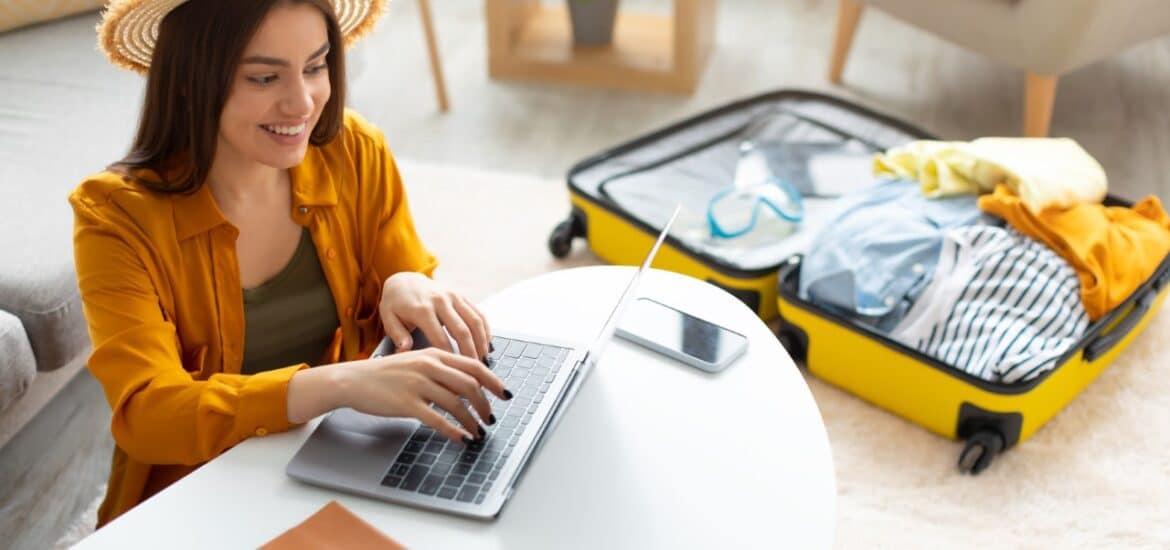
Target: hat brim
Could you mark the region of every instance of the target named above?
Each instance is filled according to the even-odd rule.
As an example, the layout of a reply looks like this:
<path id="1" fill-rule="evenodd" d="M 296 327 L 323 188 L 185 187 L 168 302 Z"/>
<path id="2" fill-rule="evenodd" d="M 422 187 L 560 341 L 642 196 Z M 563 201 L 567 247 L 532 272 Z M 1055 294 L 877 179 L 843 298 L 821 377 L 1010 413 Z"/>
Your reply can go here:
<path id="1" fill-rule="evenodd" d="M 189 0 L 114 0 L 107 6 L 97 27 L 99 47 L 114 65 L 143 74 L 148 73 L 157 40 L 159 25 L 163 18 L 174 9 Z M 370 31 L 385 11 L 388 0 L 330 0 L 336 14 L 346 49 Z"/>

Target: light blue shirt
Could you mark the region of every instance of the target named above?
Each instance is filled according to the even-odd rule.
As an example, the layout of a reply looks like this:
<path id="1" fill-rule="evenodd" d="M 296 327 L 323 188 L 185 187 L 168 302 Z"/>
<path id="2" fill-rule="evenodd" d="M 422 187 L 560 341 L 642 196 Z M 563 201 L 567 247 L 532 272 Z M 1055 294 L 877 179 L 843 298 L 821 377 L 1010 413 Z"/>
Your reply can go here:
<path id="1" fill-rule="evenodd" d="M 871 186 L 842 197 L 840 208 L 814 240 L 802 262 L 799 290 L 799 297 L 887 332 L 900 321 L 930 279 L 937 264 L 945 229 L 987 222 L 972 194 L 931 199 L 923 196 L 917 182 L 899 179 L 884 179 Z"/>

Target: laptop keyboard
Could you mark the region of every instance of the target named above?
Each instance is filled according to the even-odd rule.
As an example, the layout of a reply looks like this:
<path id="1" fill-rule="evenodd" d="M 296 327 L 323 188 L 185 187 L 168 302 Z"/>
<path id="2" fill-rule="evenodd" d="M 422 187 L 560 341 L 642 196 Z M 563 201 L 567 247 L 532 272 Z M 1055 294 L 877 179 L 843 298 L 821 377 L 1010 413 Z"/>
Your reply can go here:
<path id="1" fill-rule="evenodd" d="M 419 425 L 384 477 L 382 485 L 443 499 L 480 504 L 497 480 L 501 470 L 549 389 L 570 349 L 518 340 L 496 337 L 491 340 L 494 350 L 488 358 L 493 371 L 513 394 L 513 399 L 506 402 L 487 392 L 487 397 L 497 421 L 496 425 L 484 426 L 488 436 L 469 445 L 450 441 L 443 435 L 424 425 Z M 440 410 L 448 420 L 457 425 L 458 421 L 450 414 Z"/>

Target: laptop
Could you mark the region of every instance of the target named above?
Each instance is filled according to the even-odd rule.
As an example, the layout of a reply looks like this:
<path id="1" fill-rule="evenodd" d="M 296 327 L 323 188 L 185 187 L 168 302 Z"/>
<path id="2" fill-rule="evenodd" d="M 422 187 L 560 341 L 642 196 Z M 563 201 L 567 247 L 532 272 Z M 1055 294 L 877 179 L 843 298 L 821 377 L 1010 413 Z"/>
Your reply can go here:
<path id="1" fill-rule="evenodd" d="M 286 475 L 304 482 L 397 503 L 478 519 L 496 518 L 517 487 L 522 475 L 537 449 L 558 422 L 613 335 L 617 323 L 680 210 L 678 206 L 630 280 L 595 340 L 586 348 L 553 339 L 503 332 L 492 335 L 494 350 L 488 358 L 492 369 L 515 395 L 505 402 L 487 393 L 497 424 L 485 427 L 487 438 L 469 445 L 451 441 L 415 419 L 378 417 L 347 409 L 337 409 L 326 416 L 287 465 Z M 392 350 L 392 344 L 385 338 L 372 356 L 384 355 Z M 445 418 L 458 424 L 448 412 Z"/>

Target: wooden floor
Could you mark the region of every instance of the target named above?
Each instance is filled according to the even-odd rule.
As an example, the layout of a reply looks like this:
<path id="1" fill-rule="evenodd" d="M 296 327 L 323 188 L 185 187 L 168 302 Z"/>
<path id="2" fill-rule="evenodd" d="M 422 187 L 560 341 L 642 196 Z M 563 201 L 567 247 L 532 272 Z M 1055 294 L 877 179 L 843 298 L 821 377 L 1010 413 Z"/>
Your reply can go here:
<path id="1" fill-rule="evenodd" d="M 863 16 L 841 87 L 830 86 L 826 77 L 836 2 L 812 0 L 725 0 L 719 4 L 716 45 L 699 88 L 692 97 L 629 93 L 496 81 L 487 78 L 482 3 L 469 0 L 436 0 L 431 2 L 453 110 L 446 115 L 437 112 L 415 1 L 393 2 L 377 32 L 350 53 L 350 104 L 383 128 L 397 156 L 560 179 L 575 161 L 624 140 L 733 99 L 781 88 L 800 88 L 833 93 L 918 124 L 948 139 L 966 139 L 989 135 L 1019 135 L 1024 73 L 974 55 L 872 10 Z M 1070 74 L 1060 80 L 1051 134 L 1075 138 L 1106 167 L 1113 193 L 1133 200 L 1152 193 L 1170 201 L 1170 39 L 1160 39 Z M 109 410 L 96 383 L 84 372 L 31 424 L 0 452 L 0 533 L 2 545 L 17 549 L 50 547 L 90 501 L 106 476 L 111 445 L 108 433 Z M 666 11 L 670 1 L 623 0 L 622 7 Z"/>
<path id="2" fill-rule="evenodd" d="M 0 450 L 0 496 L 0 546 L 12 550 L 40 550 L 51 548 L 77 520 L 98 495 L 100 486 L 107 480 L 113 444 L 109 431 L 111 414 L 98 383 L 86 370 L 82 370 L 54 399 L 49 405 Z"/>

